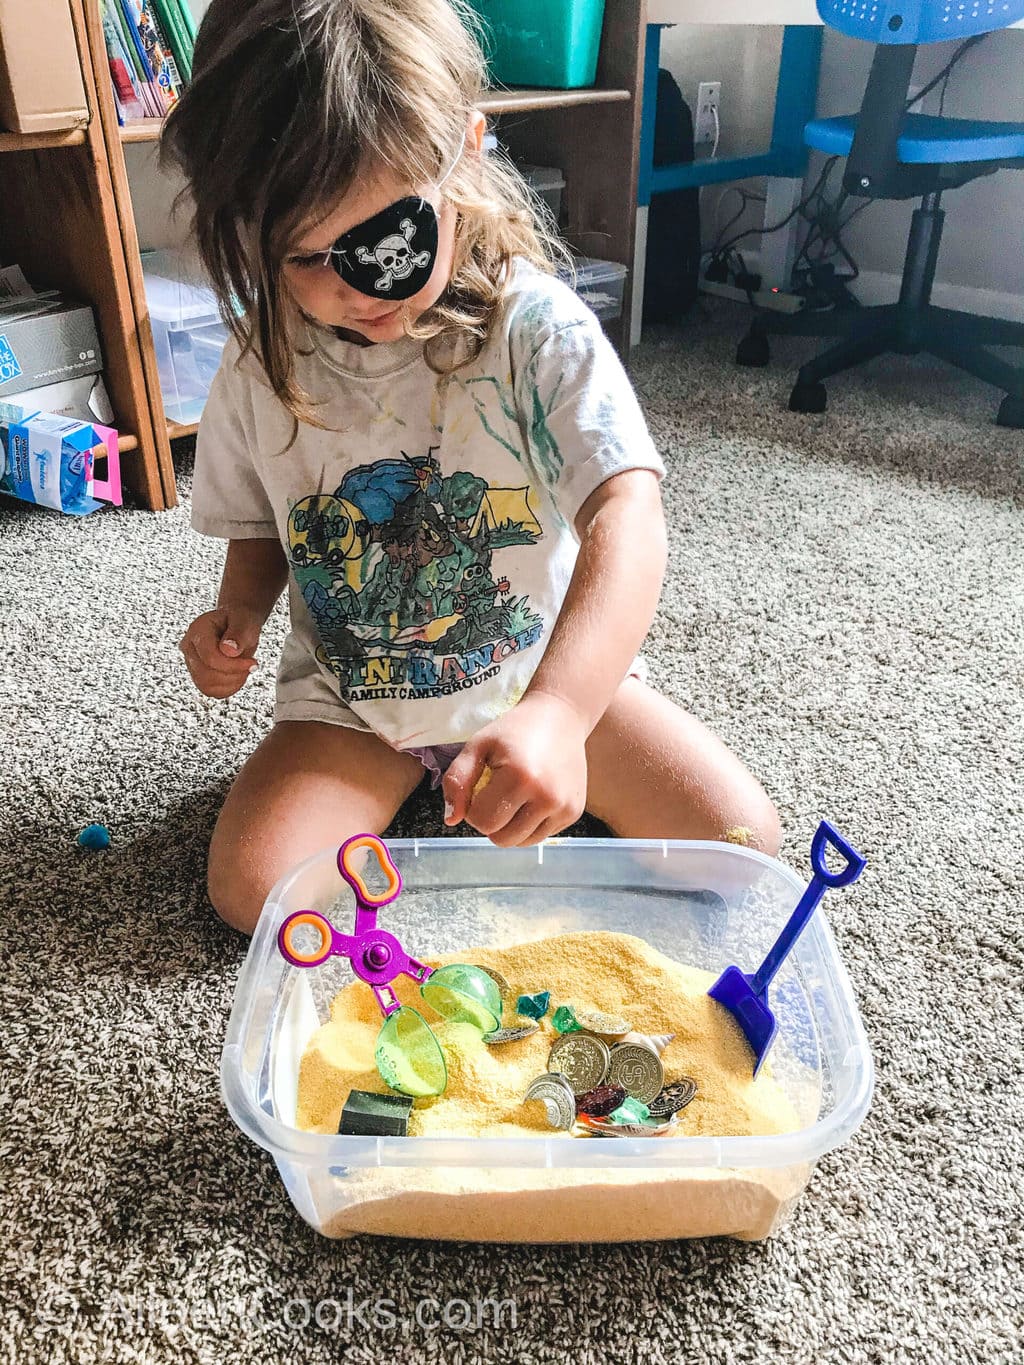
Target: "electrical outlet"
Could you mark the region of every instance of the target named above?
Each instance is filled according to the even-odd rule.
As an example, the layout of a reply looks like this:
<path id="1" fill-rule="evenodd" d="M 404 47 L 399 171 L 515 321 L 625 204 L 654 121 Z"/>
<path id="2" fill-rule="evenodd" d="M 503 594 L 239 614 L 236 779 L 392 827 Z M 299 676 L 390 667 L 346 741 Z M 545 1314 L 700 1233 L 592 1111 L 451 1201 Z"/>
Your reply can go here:
<path id="1" fill-rule="evenodd" d="M 697 107 L 694 123 L 695 133 L 695 141 L 696 145 L 714 144 L 718 139 L 721 115 L 721 81 L 709 81 L 700 83 L 698 88 Z"/>

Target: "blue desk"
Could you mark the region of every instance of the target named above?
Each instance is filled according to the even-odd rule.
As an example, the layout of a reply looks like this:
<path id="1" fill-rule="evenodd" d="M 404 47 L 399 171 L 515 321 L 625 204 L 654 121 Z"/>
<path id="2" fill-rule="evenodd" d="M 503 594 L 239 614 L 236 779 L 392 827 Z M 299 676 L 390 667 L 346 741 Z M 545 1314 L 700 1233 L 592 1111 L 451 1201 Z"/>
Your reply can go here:
<path id="1" fill-rule="evenodd" d="M 645 50 L 638 188 L 638 209 L 631 336 L 633 344 L 638 342 L 647 236 L 647 212 L 653 195 L 673 190 L 765 175 L 778 184 L 770 185 L 765 221 L 779 221 L 800 199 L 808 155 L 803 136 L 805 124 L 814 117 L 823 29 L 819 24 L 791 24 L 784 27 L 771 140 L 768 150 L 759 153 L 654 167 L 653 156 L 657 84 L 662 29 L 671 25 L 660 21 L 648 24 Z M 766 284 L 781 286 L 788 283 L 795 234 L 782 234 L 773 258 L 762 258 L 761 268 Z M 750 23 L 759 22 L 756 4 L 748 10 Z M 761 14 L 760 23 L 770 22 L 769 16 Z M 656 14 L 665 8 L 664 4 L 651 10 Z"/>

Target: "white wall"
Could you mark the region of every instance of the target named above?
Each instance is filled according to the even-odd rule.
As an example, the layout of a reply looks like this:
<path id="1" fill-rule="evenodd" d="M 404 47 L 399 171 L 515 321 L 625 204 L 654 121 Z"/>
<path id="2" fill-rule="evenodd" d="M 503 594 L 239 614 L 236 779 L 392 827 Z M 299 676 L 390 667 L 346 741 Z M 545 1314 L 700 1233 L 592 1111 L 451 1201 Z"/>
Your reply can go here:
<path id="1" fill-rule="evenodd" d="M 936 298 L 946 304 L 1016 317 L 1024 316 L 1024 172 L 1003 171 L 945 195 L 946 216 Z M 699 81 L 722 79 L 722 155 L 732 155 L 763 150 L 770 136 L 781 29 L 726 26 L 680 26 L 663 31 L 661 64 L 671 70 L 692 108 Z M 995 33 L 964 57 L 951 78 L 945 105 L 947 115 L 1024 121 L 1024 30 Z M 845 237 L 862 270 L 861 295 L 868 301 L 896 296 L 913 202 L 879 202 L 862 212 Z M 862 99 L 874 47 L 829 30 L 825 33 L 819 87 L 818 115 L 854 113 Z M 724 188 L 708 187 L 701 194 L 705 245 L 738 204 L 735 195 L 721 203 Z M 957 46 L 954 42 L 922 48 L 915 70 L 915 85 L 924 85 L 948 60 Z M 807 188 L 813 184 L 825 159 L 815 152 L 810 157 Z M 738 230 L 764 221 L 756 205 L 737 225 Z M 922 105 L 922 112 L 937 113 L 937 91 Z M 742 182 L 753 189 L 763 189 L 763 182 Z M 832 184 L 839 186 L 839 167 L 835 170 Z"/>
<path id="2" fill-rule="evenodd" d="M 775 90 L 782 29 L 741 25 L 677 25 L 662 31 L 660 65 L 672 73 L 692 111 L 696 108 L 698 84 L 708 80 L 721 80 L 721 134 L 718 155 L 740 155 L 762 151 L 769 143 L 774 110 Z M 711 246 L 720 228 L 736 211 L 741 201 L 725 185 L 704 187 L 701 197 L 703 238 L 706 246 Z M 730 232 L 756 226 L 764 220 L 757 205 L 751 205 Z M 735 182 L 755 192 L 764 192 L 764 180 Z M 698 158 L 708 155 L 707 147 L 698 149 Z"/>
<path id="3" fill-rule="evenodd" d="M 951 192 L 943 199 L 947 214 L 939 268 L 940 302 L 1014 316 L 1024 316 L 1024 172 L 1003 171 Z M 662 64 L 671 70 L 692 108 L 700 80 L 722 81 L 722 156 L 763 150 L 770 136 L 781 29 L 737 25 L 699 26 L 679 25 L 662 31 Z M 994 34 L 966 56 L 952 76 L 946 102 L 946 114 L 1024 121 L 1024 29 Z M 892 297 L 901 268 L 912 203 L 878 203 L 865 210 L 851 227 L 847 238 L 863 271 L 862 297 Z M 186 234 L 186 222 L 171 217 L 171 206 L 179 183 L 156 170 L 156 148 L 142 143 L 126 148 L 140 238 L 143 247 L 181 244 Z M 851 113 L 858 108 L 866 82 L 872 47 L 829 30 L 825 35 L 819 89 L 819 114 Z M 721 203 L 728 187 L 707 187 L 702 196 L 705 242 L 712 240 L 717 225 L 735 211 L 736 195 Z M 922 85 L 950 58 L 954 43 L 921 49 L 914 81 Z M 761 220 L 756 204 L 737 227 L 753 226 Z M 821 156 L 811 155 L 808 186 L 820 170 Z M 205 11 L 209 0 L 189 0 L 198 20 Z M 763 191 L 763 182 L 742 182 Z M 934 96 L 924 110 L 935 113 Z"/>

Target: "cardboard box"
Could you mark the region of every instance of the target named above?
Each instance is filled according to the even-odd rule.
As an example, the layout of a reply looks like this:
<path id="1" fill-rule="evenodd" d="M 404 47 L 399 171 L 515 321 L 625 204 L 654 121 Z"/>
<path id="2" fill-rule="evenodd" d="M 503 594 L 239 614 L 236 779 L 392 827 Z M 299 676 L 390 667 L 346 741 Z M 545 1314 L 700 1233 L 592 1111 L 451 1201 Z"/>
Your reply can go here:
<path id="1" fill-rule="evenodd" d="M 46 301 L 38 299 L 12 300 L 8 308 L 0 308 L 0 400 L 84 375 L 100 373 L 104 367 L 92 307 L 63 300 L 51 301 L 46 311 L 37 311 L 38 306 Z"/>
<path id="2" fill-rule="evenodd" d="M 111 425 L 114 421 L 114 413 L 102 374 L 88 374 L 78 378 L 21 392 L 17 396 L 17 403 L 27 409 L 60 416 L 73 417 L 84 422 Z"/>
<path id="3" fill-rule="evenodd" d="M 29 133 L 76 128 L 89 122 L 89 112 L 71 14 L 69 0 L 0 0 L 0 128 L 14 132 Z"/>
<path id="4" fill-rule="evenodd" d="M 0 403 L 0 491 L 23 501 L 81 517 L 99 509 L 102 500 L 121 506 L 121 490 L 117 432 L 112 429 L 46 414 L 28 412 L 13 404 Z M 96 459 L 103 459 L 108 465 L 107 479 L 99 479 L 96 470 Z"/>

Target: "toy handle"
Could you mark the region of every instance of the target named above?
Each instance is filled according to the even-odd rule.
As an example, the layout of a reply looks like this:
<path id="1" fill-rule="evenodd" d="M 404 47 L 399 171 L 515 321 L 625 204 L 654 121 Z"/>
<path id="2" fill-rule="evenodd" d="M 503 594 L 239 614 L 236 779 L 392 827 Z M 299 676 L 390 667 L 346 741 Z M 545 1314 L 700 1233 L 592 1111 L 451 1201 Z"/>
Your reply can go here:
<path id="1" fill-rule="evenodd" d="M 866 861 L 827 821 L 822 821 L 812 839 L 811 860 L 814 875 L 775 943 L 751 980 L 751 987 L 757 995 L 764 996 L 770 983 L 813 914 L 827 889 L 843 887 L 855 881 L 863 871 Z M 836 873 L 830 871 L 824 861 L 825 847 L 831 844 L 847 861 L 846 866 Z"/>
<path id="2" fill-rule="evenodd" d="M 294 966 L 305 968 L 320 966 L 332 953 L 335 945 L 335 931 L 329 921 L 316 911 L 297 911 L 288 916 L 281 925 L 278 936 L 278 946 L 283 957 Z M 320 934 L 321 942 L 318 948 L 309 953 L 302 952 L 293 943 L 294 932 L 301 927 L 311 927 Z"/>
<path id="3" fill-rule="evenodd" d="M 810 858 L 815 877 L 829 888 L 841 888 L 858 879 L 867 862 L 836 830 L 828 821 L 822 821 L 813 837 Z M 830 845 L 846 859 L 847 865 L 838 872 L 831 872 L 825 862 L 825 848 Z"/>
<path id="4" fill-rule="evenodd" d="M 374 834 L 364 833 L 352 836 L 343 843 L 339 850 L 337 861 L 339 872 L 352 889 L 360 908 L 378 909 L 392 902 L 402 891 L 402 878 L 384 842 Z M 384 892 L 375 894 L 366 884 L 360 872 L 352 864 L 353 856 L 363 848 L 374 854 L 386 876 L 388 884 Z M 357 934 L 362 930 L 357 915 Z"/>

